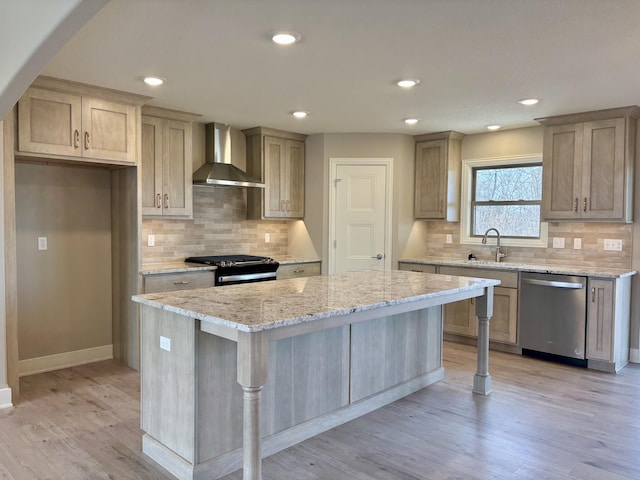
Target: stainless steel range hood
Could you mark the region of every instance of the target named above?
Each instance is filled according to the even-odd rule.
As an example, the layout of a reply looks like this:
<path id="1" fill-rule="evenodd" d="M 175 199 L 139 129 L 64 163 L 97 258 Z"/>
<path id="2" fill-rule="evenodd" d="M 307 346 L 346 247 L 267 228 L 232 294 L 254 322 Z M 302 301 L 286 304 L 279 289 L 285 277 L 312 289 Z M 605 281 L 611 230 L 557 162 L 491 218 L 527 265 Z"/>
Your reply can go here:
<path id="1" fill-rule="evenodd" d="M 196 186 L 213 186 L 218 185 L 242 187 L 252 187 L 263 188 L 266 186 L 261 181 L 252 177 L 235 166 L 231 164 L 231 133 L 230 126 L 222 123 L 211 123 L 206 125 L 206 163 L 193 174 L 193 184 Z"/>

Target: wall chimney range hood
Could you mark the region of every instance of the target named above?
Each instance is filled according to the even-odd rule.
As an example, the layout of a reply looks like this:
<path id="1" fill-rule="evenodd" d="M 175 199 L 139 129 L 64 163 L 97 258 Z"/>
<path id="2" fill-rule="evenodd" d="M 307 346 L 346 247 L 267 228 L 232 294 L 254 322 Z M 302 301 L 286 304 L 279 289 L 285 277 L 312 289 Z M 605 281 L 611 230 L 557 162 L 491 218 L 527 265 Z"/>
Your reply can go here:
<path id="1" fill-rule="evenodd" d="M 205 164 L 193 174 L 193 182 L 194 186 L 212 186 L 219 185 L 223 186 L 250 187 L 265 188 L 264 183 L 257 179 L 252 177 L 235 166 L 231 164 L 231 130 L 229 125 L 218 123 L 210 123 L 206 125 L 206 143 Z"/>

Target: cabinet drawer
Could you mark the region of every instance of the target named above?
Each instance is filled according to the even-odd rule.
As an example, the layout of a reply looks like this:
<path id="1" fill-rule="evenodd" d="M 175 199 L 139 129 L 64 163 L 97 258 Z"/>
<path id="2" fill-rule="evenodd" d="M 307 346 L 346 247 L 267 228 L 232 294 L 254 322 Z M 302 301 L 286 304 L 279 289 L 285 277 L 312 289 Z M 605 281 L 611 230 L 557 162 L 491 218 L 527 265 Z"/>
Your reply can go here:
<path id="1" fill-rule="evenodd" d="M 518 288 L 518 272 L 497 270 L 471 267 L 456 267 L 440 266 L 438 273 L 448 275 L 486 278 L 500 280 L 501 282 L 500 286 L 507 288 Z"/>
<path id="2" fill-rule="evenodd" d="M 290 264 L 284 265 L 280 265 L 277 271 L 277 280 L 291 278 L 302 277 L 317 276 L 321 274 L 321 262 L 314 262 L 312 263 Z"/>
<path id="3" fill-rule="evenodd" d="M 196 272 L 188 272 L 161 274 L 144 275 L 144 293 L 153 293 L 211 287 L 215 286 L 215 276 L 213 271 L 200 271 Z"/>
<path id="4" fill-rule="evenodd" d="M 428 273 L 436 273 L 436 265 L 428 265 L 417 263 L 399 262 L 398 267 L 399 270 L 419 272 Z"/>

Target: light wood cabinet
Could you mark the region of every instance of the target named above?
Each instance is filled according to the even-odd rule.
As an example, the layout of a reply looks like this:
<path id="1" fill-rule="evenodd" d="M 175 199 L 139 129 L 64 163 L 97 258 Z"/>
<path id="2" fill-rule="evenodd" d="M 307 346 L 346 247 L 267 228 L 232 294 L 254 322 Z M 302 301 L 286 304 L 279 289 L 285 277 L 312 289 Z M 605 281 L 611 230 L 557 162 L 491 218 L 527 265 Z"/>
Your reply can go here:
<path id="1" fill-rule="evenodd" d="M 401 270 L 418 272 L 429 273 L 436 273 L 436 266 L 432 265 L 427 265 L 418 263 L 406 262 L 398 262 L 398 269 Z"/>
<path id="2" fill-rule="evenodd" d="M 635 151 L 636 120 L 640 111 L 637 106 L 595 112 L 538 119 L 544 126 L 542 216 L 545 221 L 567 220 L 632 221 L 633 174 Z"/>
<path id="3" fill-rule="evenodd" d="M 179 113 L 157 108 L 143 107 L 141 138 L 142 215 L 147 216 L 168 216 L 191 217 L 193 212 L 192 189 L 192 122 L 183 118 L 195 118 L 195 115 Z"/>
<path id="4" fill-rule="evenodd" d="M 143 285 L 144 293 L 154 293 L 212 287 L 215 286 L 215 276 L 214 271 L 210 270 L 187 272 L 168 273 L 143 275 Z"/>
<path id="5" fill-rule="evenodd" d="M 283 279 L 316 276 L 321 275 L 321 262 L 306 262 L 304 263 L 292 263 L 283 265 L 279 265 L 277 272 L 277 279 L 279 280 Z"/>
<path id="6" fill-rule="evenodd" d="M 518 272 L 462 267 L 451 267 L 441 266 L 437 269 L 439 274 L 498 279 L 502 285 L 494 288 L 494 312 L 489 324 L 490 340 L 502 343 L 517 344 L 518 300 Z M 475 313 L 475 300 L 471 299 L 445 305 L 444 310 L 444 331 L 448 333 L 476 337 L 477 333 L 477 321 Z"/>
<path id="7" fill-rule="evenodd" d="M 460 213 L 461 140 L 465 135 L 452 131 L 415 136 L 416 145 L 415 160 L 415 197 L 414 216 L 418 219 L 437 219 L 451 221 L 458 221 Z"/>
<path id="8" fill-rule="evenodd" d="M 589 296 L 587 304 L 587 344 L 586 349 L 589 368 L 613 372 L 619 370 L 627 364 L 629 359 L 629 337 L 631 281 L 630 277 L 615 279 L 607 279 L 589 278 L 588 282 Z"/>
<path id="9" fill-rule="evenodd" d="M 264 189 L 251 189 L 247 190 L 248 217 L 258 219 L 292 219 L 304 217 L 304 189 L 305 135 L 264 128 L 257 127 L 243 131 L 247 139 L 247 173 L 260 179 L 266 184 Z"/>
<path id="10" fill-rule="evenodd" d="M 18 152 L 79 158 L 87 162 L 96 161 L 100 163 L 113 162 L 124 165 L 135 165 L 137 156 L 136 145 L 136 106 L 122 103 L 57 91 L 51 91 L 39 88 L 29 88 L 18 103 Z"/>

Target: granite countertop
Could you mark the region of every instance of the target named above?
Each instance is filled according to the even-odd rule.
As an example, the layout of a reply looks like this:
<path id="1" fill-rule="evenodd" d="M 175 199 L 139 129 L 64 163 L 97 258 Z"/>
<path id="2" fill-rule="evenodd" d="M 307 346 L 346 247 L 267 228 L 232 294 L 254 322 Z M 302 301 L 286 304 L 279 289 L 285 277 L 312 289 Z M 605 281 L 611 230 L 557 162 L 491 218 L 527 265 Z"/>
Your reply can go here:
<path id="1" fill-rule="evenodd" d="M 339 275 L 298 278 L 271 282 L 231 285 L 220 288 L 197 289 L 133 296 L 136 302 L 241 331 L 252 332 L 298 324 L 321 319 L 415 301 L 440 297 L 500 284 L 499 280 L 427 274 L 395 270 L 352 272 Z"/>
<path id="2" fill-rule="evenodd" d="M 199 264 L 189 263 L 182 261 L 171 261 L 173 262 L 143 264 L 140 273 L 143 275 L 147 275 L 173 273 L 181 273 L 202 270 L 213 270 L 217 268 L 215 266 Z M 288 255 L 274 257 L 274 259 L 282 265 L 319 262 L 322 260 L 318 258 L 302 258 Z"/>
<path id="3" fill-rule="evenodd" d="M 604 267 L 598 267 L 574 265 L 570 266 L 514 263 L 477 260 L 463 260 L 443 258 L 425 257 L 416 257 L 412 258 L 403 258 L 398 261 L 405 262 L 446 266 L 467 267 L 516 271 L 571 275 L 590 276 L 602 278 L 620 278 L 636 274 L 636 271 L 623 269 L 611 269 Z"/>

